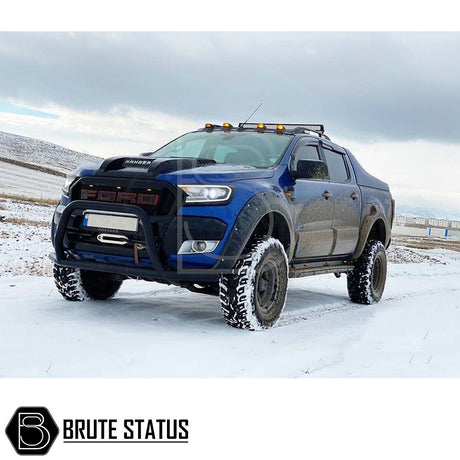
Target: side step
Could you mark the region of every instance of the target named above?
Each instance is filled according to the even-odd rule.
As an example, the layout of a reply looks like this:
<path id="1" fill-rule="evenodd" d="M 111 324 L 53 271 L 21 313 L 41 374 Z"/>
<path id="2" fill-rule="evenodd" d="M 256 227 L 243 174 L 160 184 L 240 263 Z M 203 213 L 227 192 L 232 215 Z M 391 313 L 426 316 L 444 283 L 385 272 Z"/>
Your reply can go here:
<path id="1" fill-rule="evenodd" d="M 337 264 L 335 265 L 331 263 L 321 264 L 323 265 L 315 264 L 300 264 L 294 265 L 290 267 L 289 276 L 290 278 L 294 278 L 317 275 L 321 274 L 336 273 L 346 273 L 352 271 L 354 267 L 350 264 Z"/>

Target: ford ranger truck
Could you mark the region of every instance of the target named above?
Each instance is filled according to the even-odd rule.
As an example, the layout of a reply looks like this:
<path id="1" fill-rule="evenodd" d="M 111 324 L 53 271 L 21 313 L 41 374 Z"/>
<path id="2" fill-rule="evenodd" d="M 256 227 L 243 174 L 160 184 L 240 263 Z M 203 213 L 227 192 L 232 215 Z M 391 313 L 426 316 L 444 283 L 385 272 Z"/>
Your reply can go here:
<path id="1" fill-rule="evenodd" d="M 54 277 L 57 288 L 64 298 L 71 301 L 111 299 L 126 279 L 138 279 L 180 286 L 194 292 L 218 296 L 225 322 L 232 326 L 252 330 L 269 328 L 277 322 L 285 305 L 289 278 L 323 274 L 346 274 L 349 298 L 355 303 L 370 304 L 379 301 L 384 291 L 387 269 L 386 249 L 389 245 L 394 211 L 394 203 L 387 184 L 367 173 L 349 150 L 334 143 L 325 134 L 322 124 L 287 124 L 247 123 L 218 125 L 207 123 L 204 128 L 183 135 L 155 151 L 137 156 L 120 156 L 107 159 L 99 165 L 81 167 L 66 179 L 61 199 L 52 221 Z"/>

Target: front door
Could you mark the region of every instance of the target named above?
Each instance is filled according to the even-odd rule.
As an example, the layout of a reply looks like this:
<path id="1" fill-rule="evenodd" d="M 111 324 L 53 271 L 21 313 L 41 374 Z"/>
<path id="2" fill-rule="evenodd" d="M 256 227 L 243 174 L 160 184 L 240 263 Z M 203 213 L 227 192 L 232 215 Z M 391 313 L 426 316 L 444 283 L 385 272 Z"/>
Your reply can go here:
<path id="1" fill-rule="evenodd" d="M 327 256 L 331 252 L 333 244 L 333 232 L 332 228 L 333 210 L 333 201 L 330 196 L 329 186 L 331 182 L 311 179 L 297 179 L 294 188 L 294 224 L 297 237 L 297 243 L 294 255 L 294 259 L 304 259 Z M 295 169 L 298 160 L 320 160 L 318 146 L 312 143 L 311 139 L 299 139 L 294 151 L 292 165 Z"/>

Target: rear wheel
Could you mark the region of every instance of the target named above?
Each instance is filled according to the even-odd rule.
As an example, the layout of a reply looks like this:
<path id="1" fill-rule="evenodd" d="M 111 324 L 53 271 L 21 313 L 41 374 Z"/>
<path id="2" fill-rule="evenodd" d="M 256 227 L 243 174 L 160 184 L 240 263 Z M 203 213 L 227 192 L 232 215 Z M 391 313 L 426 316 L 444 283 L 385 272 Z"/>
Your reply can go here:
<path id="1" fill-rule="evenodd" d="M 288 277 L 288 260 L 282 244 L 279 240 L 272 238 L 265 240 L 257 240 L 251 246 L 247 255 L 238 261 L 231 275 L 221 275 L 219 290 L 222 311 L 225 319 L 229 325 L 239 328 L 253 330 L 265 329 L 271 327 L 278 321 L 286 301 Z"/>
<path id="2" fill-rule="evenodd" d="M 60 266 L 55 264 L 53 272 L 56 286 L 61 295 L 67 300 L 72 301 L 95 300 L 107 300 L 114 296 L 121 286 L 123 279 L 120 275 L 114 274 L 73 268 Z"/>
<path id="3" fill-rule="evenodd" d="M 381 299 L 385 286 L 387 270 L 387 260 L 385 248 L 380 241 L 371 240 L 367 243 L 362 254 L 356 262 L 353 271 L 348 274 L 347 285 L 350 299 L 354 302 L 362 304 L 369 304 L 377 302 Z"/>

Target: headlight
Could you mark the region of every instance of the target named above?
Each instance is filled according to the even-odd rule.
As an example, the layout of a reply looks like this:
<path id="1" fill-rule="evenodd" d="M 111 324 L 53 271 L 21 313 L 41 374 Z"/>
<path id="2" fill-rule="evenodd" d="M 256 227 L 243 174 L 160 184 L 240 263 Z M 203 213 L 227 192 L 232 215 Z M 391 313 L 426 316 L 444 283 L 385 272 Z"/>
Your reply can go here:
<path id="1" fill-rule="evenodd" d="M 72 174 L 68 174 L 66 178 L 64 184 L 62 188 L 63 193 L 67 195 L 69 195 L 69 189 L 71 185 L 75 180 L 78 177 Z"/>
<path id="2" fill-rule="evenodd" d="M 231 187 L 227 186 L 207 185 L 178 185 L 187 195 L 186 199 L 186 203 L 203 203 L 220 202 L 227 201 L 230 197 L 232 191 Z"/>

